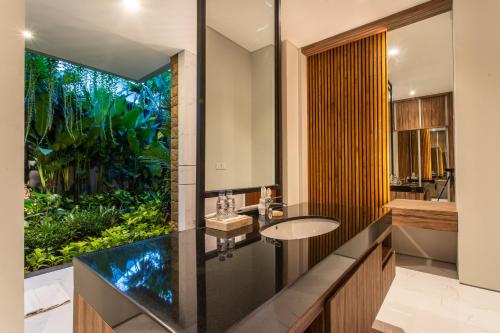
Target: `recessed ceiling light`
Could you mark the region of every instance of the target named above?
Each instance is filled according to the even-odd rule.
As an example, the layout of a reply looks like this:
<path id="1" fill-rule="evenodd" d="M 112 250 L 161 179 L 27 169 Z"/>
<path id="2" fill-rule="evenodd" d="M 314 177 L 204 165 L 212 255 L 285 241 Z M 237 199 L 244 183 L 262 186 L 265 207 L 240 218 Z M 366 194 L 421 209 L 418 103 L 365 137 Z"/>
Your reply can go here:
<path id="1" fill-rule="evenodd" d="M 33 38 L 34 37 L 32 32 L 28 30 L 26 30 L 22 32 L 24 38 L 28 40 Z"/>
<path id="2" fill-rule="evenodd" d="M 399 55 L 400 52 L 398 48 L 393 48 L 389 49 L 388 55 L 391 56 L 395 56 Z"/>
<path id="3" fill-rule="evenodd" d="M 128 11 L 134 11 L 134 12 L 139 10 L 141 6 L 140 5 L 140 1 L 138 0 L 122 0 L 123 2 L 123 4 Z"/>
<path id="4" fill-rule="evenodd" d="M 412 96 L 414 96 L 416 94 L 415 90 L 412 90 L 408 93 Z"/>

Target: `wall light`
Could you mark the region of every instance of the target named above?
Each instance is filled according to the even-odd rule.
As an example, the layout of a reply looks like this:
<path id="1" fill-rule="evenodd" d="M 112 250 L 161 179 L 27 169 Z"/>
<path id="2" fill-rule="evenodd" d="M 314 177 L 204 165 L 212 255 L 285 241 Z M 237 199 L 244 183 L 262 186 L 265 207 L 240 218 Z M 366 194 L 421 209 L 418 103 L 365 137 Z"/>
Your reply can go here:
<path id="1" fill-rule="evenodd" d="M 141 6 L 139 0 L 122 0 L 123 2 L 124 7 L 129 11 L 134 12 L 139 10 Z"/>
<path id="2" fill-rule="evenodd" d="M 400 51 L 398 48 L 393 48 L 389 49 L 388 55 L 391 56 L 395 56 L 399 55 Z"/>
<path id="3" fill-rule="evenodd" d="M 28 30 L 26 30 L 22 32 L 23 37 L 27 40 L 32 39 L 34 36 L 32 32 Z"/>

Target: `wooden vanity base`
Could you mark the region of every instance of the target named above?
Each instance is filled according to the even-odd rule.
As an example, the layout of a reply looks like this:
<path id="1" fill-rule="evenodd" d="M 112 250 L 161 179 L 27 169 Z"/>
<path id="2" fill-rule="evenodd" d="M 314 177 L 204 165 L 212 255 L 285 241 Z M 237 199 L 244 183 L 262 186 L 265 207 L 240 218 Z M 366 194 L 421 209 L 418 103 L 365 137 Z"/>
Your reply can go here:
<path id="1" fill-rule="evenodd" d="M 325 301 L 323 310 L 306 330 L 301 330 L 308 333 L 321 333 L 325 332 L 338 333 L 360 333 L 373 332 L 372 327 L 384 299 L 395 277 L 395 253 L 392 247 L 392 232 L 390 228 L 388 233 L 382 236 L 377 246 L 373 248 L 352 272 L 340 282 L 331 296 Z"/>
<path id="2" fill-rule="evenodd" d="M 73 324 L 74 322 L 73 332 L 76 333 L 115 333 L 115 332 L 84 299 L 77 293 L 75 293 L 74 298 L 74 317 Z"/>

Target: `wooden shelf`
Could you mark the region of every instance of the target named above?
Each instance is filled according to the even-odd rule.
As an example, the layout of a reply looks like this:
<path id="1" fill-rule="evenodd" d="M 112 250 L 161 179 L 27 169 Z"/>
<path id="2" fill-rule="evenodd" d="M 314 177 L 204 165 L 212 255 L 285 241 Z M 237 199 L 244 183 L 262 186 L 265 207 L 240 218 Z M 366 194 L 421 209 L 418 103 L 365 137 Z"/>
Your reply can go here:
<path id="1" fill-rule="evenodd" d="M 414 200 L 396 199 L 383 206 L 392 209 L 392 224 L 398 226 L 414 227 L 419 228 L 442 231 L 458 231 L 458 215 L 455 203 L 453 202 L 441 202 Z"/>

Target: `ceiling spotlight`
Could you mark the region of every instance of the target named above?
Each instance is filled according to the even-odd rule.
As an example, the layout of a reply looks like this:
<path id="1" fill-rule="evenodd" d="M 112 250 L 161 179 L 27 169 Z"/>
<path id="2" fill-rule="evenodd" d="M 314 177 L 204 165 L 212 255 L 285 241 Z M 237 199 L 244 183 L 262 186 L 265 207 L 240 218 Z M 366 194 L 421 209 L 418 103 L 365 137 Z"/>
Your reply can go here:
<path id="1" fill-rule="evenodd" d="M 412 96 L 414 96 L 416 94 L 415 90 L 412 90 L 408 93 Z"/>
<path id="2" fill-rule="evenodd" d="M 390 49 L 389 50 L 388 55 L 391 56 L 398 56 L 400 52 L 398 48 L 392 48 Z"/>
<path id="3" fill-rule="evenodd" d="M 140 5 L 140 1 L 138 0 L 122 0 L 123 2 L 123 4 L 128 11 L 134 11 L 134 12 L 139 10 L 141 6 Z"/>
<path id="4" fill-rule="evenodd" d="M 26 30 L 22 32 L 23 37 L 28 40 L 33 38 L 33 33 L 31 31 L 27 30 Z"/>

